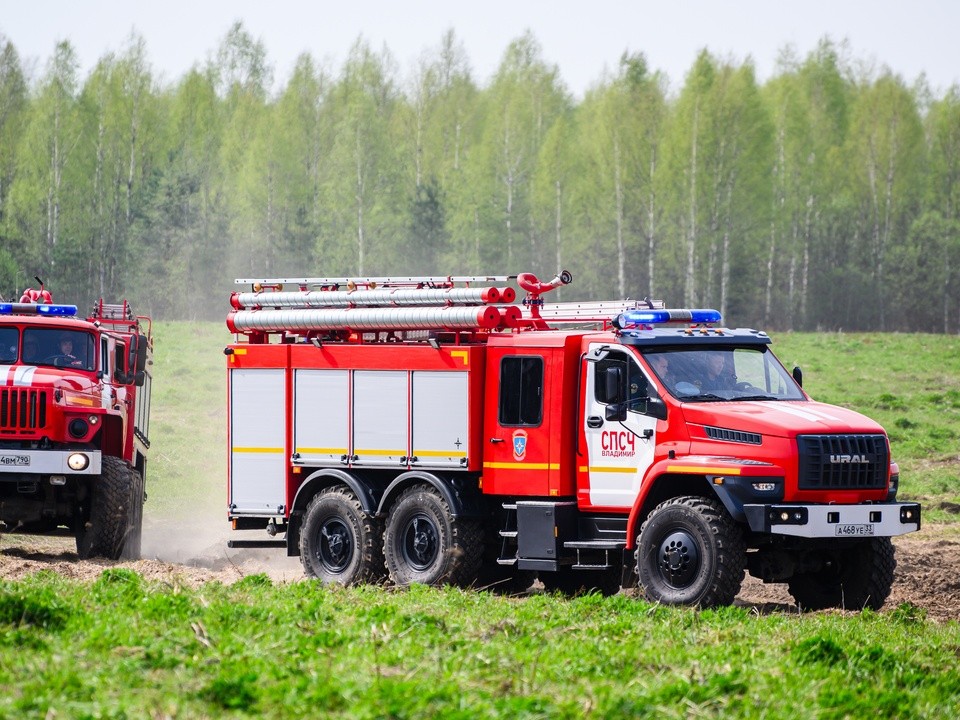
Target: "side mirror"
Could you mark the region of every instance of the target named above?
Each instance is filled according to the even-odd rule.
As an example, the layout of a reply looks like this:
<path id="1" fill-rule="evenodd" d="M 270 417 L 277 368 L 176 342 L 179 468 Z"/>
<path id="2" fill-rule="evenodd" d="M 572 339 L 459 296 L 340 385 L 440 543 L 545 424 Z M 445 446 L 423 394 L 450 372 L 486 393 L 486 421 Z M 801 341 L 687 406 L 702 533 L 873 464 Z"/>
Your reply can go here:
<path id="1" fill-rule="evenodd" d="M 137 387 L 142 387 L 145 382 L 146 373 L 142 371 L 135 373 L 134 378 L 134 385 Z"/>
<path id="2" fill-rule="evenodd" d="M 144 372 L 146 366 L 147 356 L 147 347 L 148 341 L 146 335 L 133 335 L 130 339 L 128 362 L 128 366 L 132 372 L 139 373 Z"/>
<path id="3" fill-rule="evenodd" d="M 658 419 L 663 420 L 667 420 L 667 407 L 665 402 L 661 399 L 657 397 L 650 397 L 646 402 L 646 410 L 645 414 Z"/>
<path id="4" fill-rule="evenodd" d="M 626 403 L 613 403 L 605 407 L 605 419 L 611 421 L 624 422 L 627 418 L 627 408 Z"/>
<path id="5" fill-rule="evenodd" d="M 797 384 L 802 387 L 803 383 L 803 372 L 799 366 L 795 366 L 792 371 L 792 375 Z"/>
<path id="6" fill-rule="evenodd" d="M 621 395 L 622 379 L 622 369 L 617 366 L 607 367 L 604 373 L 604 396 L 607 401 L 611 403 L 618 403 L 623 399 Z"/>

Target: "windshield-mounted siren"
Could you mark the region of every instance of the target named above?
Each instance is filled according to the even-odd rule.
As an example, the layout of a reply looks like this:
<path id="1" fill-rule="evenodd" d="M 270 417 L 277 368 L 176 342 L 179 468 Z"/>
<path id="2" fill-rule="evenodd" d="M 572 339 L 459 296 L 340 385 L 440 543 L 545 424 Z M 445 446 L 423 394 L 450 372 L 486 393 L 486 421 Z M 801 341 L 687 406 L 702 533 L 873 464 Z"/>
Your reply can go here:
<path id="1" fill-rule="evenodd" d="M 619 330 L 634 329 L 649 329 L 654 325 L 672 323 L 687 323 L 699 325 L 707 325 L 721 322 L 722 317 L 719 311 L 711 309 L 636 309 L 622 313 L 613 319 L 613 326 Z"/>
<path id="2" fill-rule="evenodd" d="M 65 317 L 72 317 L 76 315 L 77 311 L 77 305 L 42 304 L 30 303 L 0 303 L 0 315 L 35 315 Z"/>

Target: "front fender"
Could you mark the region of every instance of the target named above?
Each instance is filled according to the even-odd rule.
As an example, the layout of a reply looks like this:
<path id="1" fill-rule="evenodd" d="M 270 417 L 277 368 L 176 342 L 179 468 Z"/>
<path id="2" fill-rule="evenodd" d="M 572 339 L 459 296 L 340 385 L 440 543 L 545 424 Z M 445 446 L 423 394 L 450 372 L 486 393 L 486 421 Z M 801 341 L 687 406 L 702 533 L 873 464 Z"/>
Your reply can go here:
<path id="1" fill-rule="evenodd" d="M 665 500 L 682 495 L 704 495 L 716 497 L 736 522 L 747 522 L 742 505 L 764 501 L 768 498 L 775 502 L 783 498 L 785 472 L 783 468 L 769 463 L 731 457 L 689 456 L 684 458 L 664 459 L 653 464 L 645 475 L 640 492 L 628 518 L 627 527 L 627 548 L 633 548 L 640 525 L 651 510 Z M 772 485 L 770 490 L 757 490 L 755 484 L 763 486 Z"/>

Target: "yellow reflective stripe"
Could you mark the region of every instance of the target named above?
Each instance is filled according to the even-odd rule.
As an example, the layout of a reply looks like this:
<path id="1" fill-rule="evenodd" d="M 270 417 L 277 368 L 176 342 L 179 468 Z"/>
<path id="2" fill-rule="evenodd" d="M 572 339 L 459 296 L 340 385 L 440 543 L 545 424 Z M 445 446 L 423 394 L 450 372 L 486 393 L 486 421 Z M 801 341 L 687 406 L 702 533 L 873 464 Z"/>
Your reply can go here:
<path id="1" fill-rule="evenodd" d="M 232 451 L 236 453 L 261 453 L 265 454 L 276 453 L 280 453 L 284 452 L 284 449 L 279 447 L 242 447 L 234 446 Z"/>
<path id="2" fill-rule="evenodd" d="M 483 467 L 487 469 L 500 469 L 523 470 L 559 470 L 559 463 L 518 463 L 496 462 L 484 463 Z"/>
<path id="3" fill-rule="evenodd" d="M 296 448 L 294 452 L 301 454 L 327 454 L 342 455 L 347 453 L 346 448 L 324 448 L 306 447 L 304 448 Z"/>
<path id="4" fill-rule="evenodd" d="M 456 350 L 450 352 L 451 358 L 461 358 L 464 366 L 467 366 L 469 362 L 469 357 L 467 351 L 463 350 Z"/>
<path id="5" fill-rule="evenodd" d="M 458 451 L 427 450 L 426 450 L 415 450 L 413 455 L 428 457 L 466 457 L 466 452 Z"/>
<path id="6" fill-rule="evenodd" d="M 399 450 L 379 449 L 354 449 L 354 455 L 388 456 L 392 456 L 396 455 L 401 456 L 406 455 L 406 450 L 404 449 Z"/>
<path id="7" fill-rule="evenodd" d="M 667 465 L 667 472 L 690 473 L 718 475 L 741 475 L 741 468 L 717 468 L 705 466 Z"/>
<path id="8" fill-rule="evenodd" d="M 629 474 L 636 473 L 637 467 L 600 466 L 591 466 L 588 468 L 581 466 L 581 472 L 589 470 L 589 472 L 600 473 L 620 473 Z"/>

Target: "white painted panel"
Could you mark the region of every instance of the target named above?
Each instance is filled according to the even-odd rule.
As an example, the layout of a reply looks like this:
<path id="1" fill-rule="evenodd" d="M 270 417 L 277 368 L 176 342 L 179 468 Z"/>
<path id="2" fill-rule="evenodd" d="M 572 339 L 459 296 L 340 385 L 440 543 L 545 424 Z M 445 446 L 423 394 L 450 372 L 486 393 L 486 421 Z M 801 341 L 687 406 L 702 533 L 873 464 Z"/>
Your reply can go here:
<path id="1" fill-rule="evenodd" d="M 343 456 L 349 453 L 349 373 L 345 370 L 296 370 L 294 380 L 294 452 L 299 454 L 294 463 L 307 465 L 317 463 L 328 465 L 332 463 L 339 465 Z"/>
<path id="2" fill-rule="evenodd" d="M 408 373 L 404 371 L 377 371 L 354 371 L 353 376 L 354 409 L 353 424 L 353 452 L 356 464 L 401 467 L 401 458 L 408 457 Z"/>
<path id="3" fill-rule="evenodd" d="M 277 515 L 285 504 L 285 477 L 286 459 L 284 443 L 285 412 L 284 371 L 280 369 L 235 369 L 230 371 L 231 424 L 230 471 L 231 510 L 234 514 Z"/>
<path id="4" fill-rule="evenodd" d="M 458 467 L 465 466 L 469 427 L 468 376 L 467 372 L 440 372 L 418 371 L 413 373 L 413 456 L 417 458 L 416 467 Z"/>

